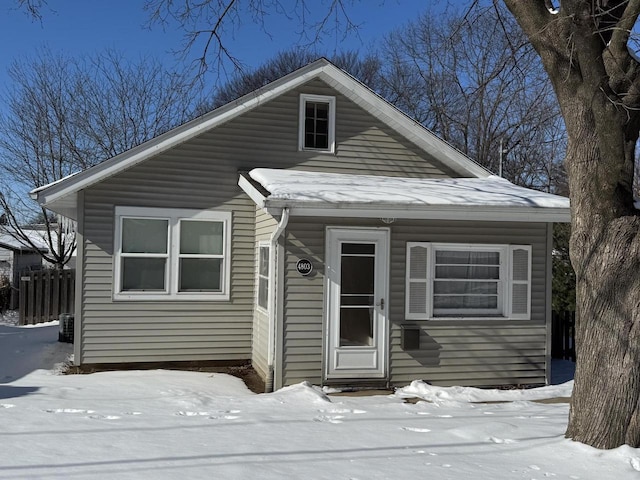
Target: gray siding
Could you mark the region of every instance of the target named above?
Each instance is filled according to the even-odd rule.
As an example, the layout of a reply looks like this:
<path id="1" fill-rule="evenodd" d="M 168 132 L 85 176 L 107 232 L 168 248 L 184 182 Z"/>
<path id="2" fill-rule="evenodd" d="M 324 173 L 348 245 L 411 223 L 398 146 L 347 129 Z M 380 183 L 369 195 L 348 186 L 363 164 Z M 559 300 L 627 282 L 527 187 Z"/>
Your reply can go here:
<path id="1" fill-rule="evenodd" d="M 280 168 L 298 168 L 339 172 L 429 177 L 454 175 L 451 171 L 342 96 L 336 94 L 336 132 L 337 150 L 335 155 L 298 152 L 298 93 L 335 94 L 326 84 L 317 80 L 281 96 L 233 120 L 85 190 L 82 242 L 84 276 L 82 286 L 82 336 L 77 362 L 83 364 L 125 362 L 221 360 L 249 360 L 255 350 L 263 351 L 263 337 L 253 341 L 256 219 L 254 205 L 237 186 L 238 171 L 257 167 Z M 223 302 L 190 301 L 170 302 L 112 301 L 114 213 L 115 205 L 168 208 L 211 209 L 232 212 L 231 281 L 231 299 Z"/>
<path id="2" fill-rule="evenodd" d="M 111 199 L 117 184 L 108 189 L 110 181 L 86 192 L 84 251 L 86 272 L 83 285 L 84 310 L 83 321 L 82 363 L 100 363 L 150 361 L 245 360 L 251 357 L 251 340 L 254 269 L 254 209 L 250 203 L 239 195 L 226 201 L 219 209 L 233 211 L 231 257 L 231 298 L 229 302 L 175 301 L 112 301 L 113 263 L 113 241 L 114 207 Z M 122 205 L 138 205 L 150 207 L 203 208 L 198 192 L 195 188 L 169 205 L 162 196 L 133 194 L 133 189 L 119 192 L 117 196 Z M 167 185 L 161 192 L 170 195 L 171 186 Z M 144 172 L 140 173 L 139 182 L 144 183 Z M 147 175 L 154 175 L 151 168 Z"/>
<path id="3" fill-rule="evenodd" d="M 269 316 L 260 310 L 254 307 L 252 346 L 252 365 L 263 378 L 266 378 L 268 371 L 268 352 Z M 262 242 L 269 241 L 271 234 L 277 226 L 277 221 L 271 216 L 260 209 L 256 207 L 256 243 L 256 253 L 258 245 Z M 257 260 L 254 274 L 257 279 Z"/>
<path id="4" fill-rule="evenodd" d="M 463 384 L 480 386 L 504 384 L 545 384 L 546 338 L 546 233 L 547 224 L 472 222 L 439 222 L 430 228 L 407 224 L 394 225 L 392 236 L 391 307 L 391 376 L 393 384 L 405 384 L 416 378 L 443 385 Z M 491 243 L 532 245 L 532 289 L 531 320 L 493 321 L 404 321 L 404 287 L 406 255 L 406 242 L 420 241 L 443 242 L 461 242 L 467 243 Z M 406 352 L 401 349 L 401 326 L 405 323 L 420 325 L 420 350 Z"/>
<path id="5" fill-rule="evenodd" d="M 389 312 L 390 328 L 390 382 L 395 385 L 404 385 L 415 379 L 423 379 L 438 385 L 464 384 L 469 385 L 530 384 L 545 384 L 546 340 L 546 246 L 547 224 L 504 223 L 502 222 L 406 221 L 400 220 L 391 225 L 390 241 L 391 257 Z M 406 243 L 415 241 L 516 244 L 532 245 L 532 320 L 408 321 L 404 319 Z M 368 223 L 364 221 L 346 223 L 342 220 L 319 219 L 292 219 L 287 230 L 287 264 L 285 314 L 283 384 L 291 384 L 304 380 L 316 383 L 322 382 L 324 324 L 323 317 L 325 226 L 352 225 L 385 226 L 379 221 Z M 422 347 L 414 352 L 401 349 L 401 331 L 404 324 L 419 325 Z M 313 278 L 300 277 L 295 271 L 295 264 L 301 255 L 313 257 L 316 274 Z"/>

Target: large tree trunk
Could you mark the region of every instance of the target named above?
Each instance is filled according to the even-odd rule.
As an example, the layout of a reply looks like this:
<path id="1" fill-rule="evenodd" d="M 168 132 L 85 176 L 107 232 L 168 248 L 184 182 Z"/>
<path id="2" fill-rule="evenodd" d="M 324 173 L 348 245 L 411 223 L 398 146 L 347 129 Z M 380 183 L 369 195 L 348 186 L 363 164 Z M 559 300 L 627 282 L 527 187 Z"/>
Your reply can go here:
<path id="1" fill-rule="evenodd" d="M 545 0 L 504 0 L 539 53 L 551 80 L 562 110 L 569 140 L 565 163 L 569 180 L 572 217 L 570 253 L 577 280 L 576 373 L 566 436 L 598 448 L 614 448 L 625 443 L 635 447 L 640 446 L 640 225 L 632 194 L 634 154 L 639 128 L 637 88 L 638 69 L 636 61 L 628 55 L 625 38 L 611 39 L 611 32 L 602 35 L 598 5 L 606 0 L 575 0 L 562 2 L 560 13 L 551 13 Z M 640 5 L 619 1 L 623 7 L 629 6 L 627 20 L 635 22 Z"/>
<path id="2" fill-rule="evenodd" d="M 590 111 L 578 118 L 568 116 L 567 121 L 573 125 L 566 161 L 570 179 L 572 211 L 571 257 L 577 280 L 576 372 L 568 428 L 565 436 L 598 448 L 613 448 L 626 443 L 633 446 L 640 446 L 640 262 L 639 239 L 640 223 L 635 215 L 616 214 L 616 210 L 623 210 L 615 194 L 606 190 L 615 187 L 615 171 L 620 169 L 620 162 L 601 153 L 601 149 L 615 149 L 596 137 L 594 122 L 587 119 L 596 113 Z M 618 143 L 624 134 L 621 129 L 611 125 L 612 141 Z"/>

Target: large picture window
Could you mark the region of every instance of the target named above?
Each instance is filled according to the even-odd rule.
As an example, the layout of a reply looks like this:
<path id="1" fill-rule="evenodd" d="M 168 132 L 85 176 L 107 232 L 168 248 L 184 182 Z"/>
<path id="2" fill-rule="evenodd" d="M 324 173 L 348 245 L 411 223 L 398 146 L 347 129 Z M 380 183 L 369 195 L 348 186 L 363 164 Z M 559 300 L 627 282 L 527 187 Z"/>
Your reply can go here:
<path id="1" fill-rule="evenodd" d="M 114 298 L 127 300 L 184 299 L 228 299 L 229 279 L 228 254 L 231 213 L 221 212 L 133 207 L 116 207 Z"/>
<path id="2" fill-rule="evenodd" d="M 509 245 L 443 244 L 422 242 L 407 244 L 406 313 L 407 319 L 452 318 L 484 318 L 488 317 L 530 319 L 531 271 L 531 246 Z"/>
<path id="3" fill-rule="evenodd" d="M 300 97 L 300 105 L 299 150 L 313 150 L 331 153 L 335 151 L 335 97 L 303 94 Z"/>

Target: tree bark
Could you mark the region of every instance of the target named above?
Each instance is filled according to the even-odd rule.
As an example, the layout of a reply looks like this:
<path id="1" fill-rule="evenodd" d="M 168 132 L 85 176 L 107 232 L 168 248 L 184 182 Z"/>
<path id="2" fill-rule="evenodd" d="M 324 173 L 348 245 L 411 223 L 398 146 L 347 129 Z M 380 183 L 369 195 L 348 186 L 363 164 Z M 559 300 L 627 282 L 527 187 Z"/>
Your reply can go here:
<path id="1" fill-rule="evenodd" d="M 635 23 L 640 8 L 635 1 L 575 0 L 561 2 L 560 12 L 552 13 L 546 0 L 504 0 L 539 54 L 555 90 L 567 128 L 568 142 L 565 163 L 569 180 L 572 220 L 570 254 L 577 281 L 576 366 L 575 381 L 566 436 L 597 448 L 614 448 L 626 443 L 634 447 L 640 446 L 640 221 L 634 206 L 632 193 L 634 156 L 640 122 L 637 96 L 638 62 L 627 52 L 625 36 L 611 40 L 616 34 L 605 28 L 602 4 L 610 13 L 614 7 L 619 16 L 614 19 L 620 31 Z"/>
<path id="2" fill-rule="evenodd" d="M 599 144 L 587 130 L 575 140 L 569 142 L 566 163 L 569 173 L 573 214 L 571 244 L 571 258 L 576 274 L 577 285 L 576 364 L 575 381 L 566 436 L 598 448 L 614 448 L 625 443 L 635 447 L 640 446 L 639 412 L 640 374 L 639 336 L 640 256 L 638 235 L 640 223 L 634 215 L 612 216 L 614 207 L 597 198 L 607 187 L 597 185 L 599 177 L 615 175 L 607 174 L 607 167 L 614 169 L 618 166 L 608 162 L 594 145 L 608 148 L 601 140 Z"/>

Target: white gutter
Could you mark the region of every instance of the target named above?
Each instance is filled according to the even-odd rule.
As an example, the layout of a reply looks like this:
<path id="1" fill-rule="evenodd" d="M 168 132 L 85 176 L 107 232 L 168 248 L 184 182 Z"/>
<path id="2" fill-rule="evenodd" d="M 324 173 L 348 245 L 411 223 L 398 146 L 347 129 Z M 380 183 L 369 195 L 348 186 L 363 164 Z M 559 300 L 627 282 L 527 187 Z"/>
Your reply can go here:
<path id="1" fill-rule="evenodd" d="M 268 333 L 269 331 L 267 364 L 268 370 L 265 385 L 265 392 L 272 392 L 274 388 L 274 372 L 276 336 L 276 321 L 280 311 L 278 308 L 278 287 L 277 283 L 278 273 L 277 265 L 278 255 L 277 257 L 278 242 L 288 223 L 289 217 L 289 210 L 287 206 L 282 209 L 282 216 L 276 228 L 272 234 L 269 241 L 270 246 L 269 259 L 269 278 L 270 294 L 268 302 L 269 320 Z"/>
<path id="2" fill-rule="evenodd" d="M 414 220 L 443 220 L 516 222 L 563 223 L 570 223 L 570 213 L 568 208 L 532 207 L 518 206 L 499 207 L 495 206 L 455 205 L 412 205 L 400 204 L 396 206 L 385 204 L 368 204 L 348 203 L 336 204 L 320 203 L 286 200 L 287 207 L 292 215 L 299 216 L 322 217 L 361 218 L 388 218 Z M 270 215 L 277 216 L 282 208 L 277 200 L 266 199 L 262 206 Z"/>

